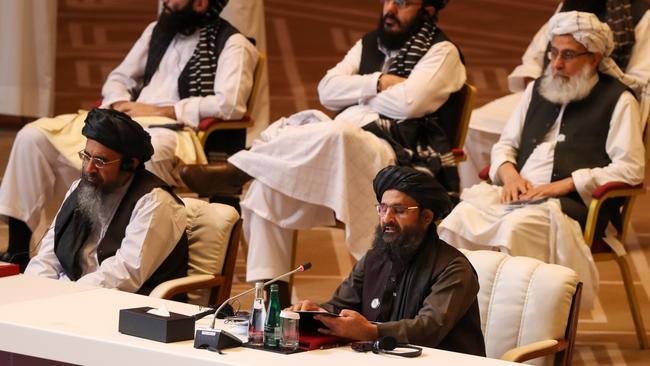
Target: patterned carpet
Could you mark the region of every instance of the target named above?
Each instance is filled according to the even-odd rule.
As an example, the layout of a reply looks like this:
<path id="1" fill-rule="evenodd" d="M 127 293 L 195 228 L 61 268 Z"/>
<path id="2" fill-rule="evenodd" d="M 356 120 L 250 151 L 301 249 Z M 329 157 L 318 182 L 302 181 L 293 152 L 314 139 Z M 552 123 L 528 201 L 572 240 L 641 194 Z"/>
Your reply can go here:
<path id="1" fill-rule="evenodd" d="M 315 87 L 325 71 L 336 63 L 363 33 L 376 26 L 380 4 L 376 0 L 354 1 L 333 0 L 323 1 L 265 0 L 266 10 L 272 120 L 308 108 L 321 109 Z M 155 17 L 157 0 L 59 0 L 55 113 L 64 113 L 91 106 L 100 96 L 101 85 L 108 72 L 121 60 L 147 23 Z M 557 5 L 557 0 L 543 0 L 527 2 L 511 0 L 467 0 L 454 2 L 441 15 L 440 25 L 462 49 L 467 62 L 469 81 L 478 87 L 477 106 L 507 93 L 506 76 L 516 64 L 533 34 L 552 13 Z M 650 351 L 639 351 L 619 272 L 614 263 L 598 263 L 601 284 L 598 302 L 593 311 L 581 313 L 574 365 L 650 365 Z M 297 262 L 310 261 L 315 265 L 311 271 L 296 277 L 294 297 L 325 300 L 352 266 L 353 260 L 346 251 L 342 231 L 333 229 L 316 229 L 299 233 Z M 650 205 L 650 194 L 640 198 L 635 208 L 631 231 L 626 244 L 631 254 L 631 263 L 646 325 L 650 330 L 650 213 L 644 209 Z M 0 135 L 0 163 L 4 167 L 15 131 L 1 130 Z M 245 253 L 241 252 L 237 262 L 237 278 L 232 293 L 236 293 L 248 287 L 242 281 L 245 268 Z M 6 225 L 0 228 L 0 247 L 6 242 Z"/>

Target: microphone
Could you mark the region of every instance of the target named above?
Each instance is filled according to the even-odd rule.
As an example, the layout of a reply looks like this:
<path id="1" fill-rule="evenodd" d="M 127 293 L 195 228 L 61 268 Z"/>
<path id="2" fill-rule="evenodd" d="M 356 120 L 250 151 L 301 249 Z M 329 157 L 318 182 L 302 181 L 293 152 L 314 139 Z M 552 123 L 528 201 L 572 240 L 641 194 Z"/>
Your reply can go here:
<path id="1" fill-rule="evenodd" d="M 215 330 L 215 325 L 217 317 L 221 310 L 232 301 L 254 291 L 255 287 L 250 289 L 229 298 L 220 305 L 214 313 L 214 316 L 208 329 L 197 329 L 195 335 L 194 348 L 207 348 L 211 350 L 219 351 L 222 349 L 240 346 L 243 345 L 239 338 L 223 330 Z M 310 269 L 313 265 L 309 262 L 299 265 L 296 269 L 276 277 L 268 281 L 264 282 L 264 287 L 283 278 L 298 272 L 303 272 Z M 210 314 L 204 313 L 197 314 L 197 316 Z"/>

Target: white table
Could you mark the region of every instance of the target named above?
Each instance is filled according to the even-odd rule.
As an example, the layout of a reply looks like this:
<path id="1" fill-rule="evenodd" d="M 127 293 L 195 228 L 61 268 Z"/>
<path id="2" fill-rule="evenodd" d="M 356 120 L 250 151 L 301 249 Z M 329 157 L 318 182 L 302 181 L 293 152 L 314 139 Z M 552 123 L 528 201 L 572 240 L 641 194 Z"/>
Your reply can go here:
<path id="1" fill-rule="evenodd" d="M 393 356 L 354 352 L 348 347 L 306 352 L 290 355 L 285 355 L 243 348 L 226 349 L 223 355 L 193 348 L 193 340 L 166 344 L 118 333 L 118 318 L 120 309 L 147 306 L 158 307 L 164 303 L 170 311 L 190 315 L 200 312 L 196 306 L 112 290 L 82 287 L 76 292 L 64 285 L 64 293 L 52 296 L 23 296 L 23 300 L 0 304 L 0 350 L 80 365 L 130 365 L 143 364 L 160 366 L 227 365 L 258 365 L 262 363 L 268 366 L 295 364 L 314 366 L 329 366 L 335 363 L 342 365 L 366 364 L 381 365 L 403 364 L 420 365 L 513 365 L 503 361 L 426 348 L 421 357 L 410 359 Z M 19 276 L 9 281 L 0 280 L 0 292 L 5 293 L 5 285 L 31 292 L 40 292 L 42 288 L 54 289 L 61 284 L 53 280 L 36 281 L 25 276 Z M 23 281 L 25 286 L 17 286 Z"/>

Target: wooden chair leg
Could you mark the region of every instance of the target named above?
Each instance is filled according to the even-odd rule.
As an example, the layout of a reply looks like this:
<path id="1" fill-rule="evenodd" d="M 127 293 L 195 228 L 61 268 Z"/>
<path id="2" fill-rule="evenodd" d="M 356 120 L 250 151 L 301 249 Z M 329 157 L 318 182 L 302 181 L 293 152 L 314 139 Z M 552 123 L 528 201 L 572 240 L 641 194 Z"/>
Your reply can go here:
<path id="1" fill-rule="evenodd" d="M 632 315 L 639 344 L 641 349 L 648 349 L 648 341 L 642 316 L 639 307 L 636 293 L 628 262 L 627 261 L 626 256 L 617 256 L 616 260 L 619 266 L 622 276 L 627 296 L 628 301 Z"/>

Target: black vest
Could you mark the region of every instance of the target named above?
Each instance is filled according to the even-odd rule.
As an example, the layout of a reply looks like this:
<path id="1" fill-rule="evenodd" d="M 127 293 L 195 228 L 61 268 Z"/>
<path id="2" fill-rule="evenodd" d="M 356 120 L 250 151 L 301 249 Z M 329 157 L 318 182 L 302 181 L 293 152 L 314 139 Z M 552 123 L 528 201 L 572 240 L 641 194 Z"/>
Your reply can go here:
<path id="1" fill-rule="evenodd" d="M 363 282 L 361 312 L 368 320 L 384 322 L 415 318 L 422 307 L 425 299 L 431 292 L 431 286 L 438 281 L 440 275 L 452 260 L 458 257 L 465 257 L 459 251 L 438 238 L 435 233 L 428 236 L 416 253 L 405 271 L 400 274 L 393 274 L 392 263 L 385 255 L 377 250 L 372 249 L 366 254 Z M 436 345 L 430 339 L 416 340 L 408 339 L 412 343 L 457 352 L 485 356 L 485 346 L 481 326 L 478 302 L 475 298 L 468 310 L 443 339 Z M 374 310 L 371 305 L 371 299 L 380 298 L 380 306 Z M 477 273 L 473 269 L 475 278 Z"/>
<path id="2" fill-rule="evenodd" d="M 605 74 L 599 74 L 599 80 L 590 93 L 585 99 L 569 103 L 566 107 L 561 121 L 559 134 L 566 136 L 563 142 L 558 142 L 555 148 L 553 169 L 551 181 L 556 181 L 569 177 L 573 171 L 584 168 L 602 167 L 608 165 L 611 161 L 606 151 L 606 142 L 609 130 L 611 117 L 621 94 L 626 90 L 626 86 L 617 80 Z M 525 119 L 521 140 L 517 157 L 517 167 L 521 169 L 535 148 L 542 140 L 553 125 L 559 114 L 561 106 L 550 102 L 541 96 L 538 91 L 540 78 L 535 83 L 531 101 Z"/>
<path id="3" fill-rule="evenodd" d="M 153 174 L 145 170 L 137 170 L 131 183 L 120 203 L 110 223 L 104 236 L 99 243 L 97 249 L 97 254 L 99 265 L 107 258 L 114 256 L 121 245 L 134 208 L 139 199 L 156 188 L 161 188 L 167 191 L 182 205 L 182 202 L 163 181 Z M 81 270 L 77 257 L 83 243 L 74 238 L 85 228 L 80 228 L 75 222 L 75 212 L 78 208 L 77 188 L 67 198 L 60 209 L 55 222 L 54 250 L 67 276 L 73 280 L 77 280 L 81 275 Z M 143 294 L 147 294 L 156 286 L 165 281 L 186 276 L 188 260 L 188 247 L 187 236 L 185 231 L 171 253 L 147 280 L 137 292 Z"/>

